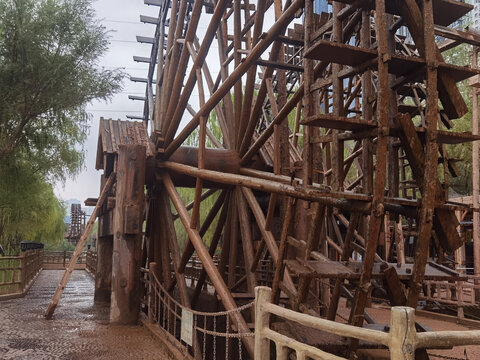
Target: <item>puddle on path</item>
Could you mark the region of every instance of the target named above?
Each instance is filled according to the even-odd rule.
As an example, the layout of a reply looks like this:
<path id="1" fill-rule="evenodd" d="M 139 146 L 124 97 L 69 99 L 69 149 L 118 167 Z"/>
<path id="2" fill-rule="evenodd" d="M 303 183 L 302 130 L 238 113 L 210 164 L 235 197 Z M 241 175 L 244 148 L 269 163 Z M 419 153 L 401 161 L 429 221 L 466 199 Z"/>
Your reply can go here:
<path id="1" fill-rule="evenodd" d="M 0 359 L 90 359 L 110 359 L 114 360 L 131 359 L 168 359 L 168 353 L 159 341 L 154 339 L 147 330 L 139 326 L 112 326 L 108 325 L 109 310 L 107 305 L 97 305 L 93 303 L 94 281 L 85 271 L 78 270 L 74 271 L 55 313 L 53 321 L 44 320 L 43 314 L 49 302 L 64 271 L 58 270 L 43 270 L 26 296 L 22 298 L 0 302 Z"/>

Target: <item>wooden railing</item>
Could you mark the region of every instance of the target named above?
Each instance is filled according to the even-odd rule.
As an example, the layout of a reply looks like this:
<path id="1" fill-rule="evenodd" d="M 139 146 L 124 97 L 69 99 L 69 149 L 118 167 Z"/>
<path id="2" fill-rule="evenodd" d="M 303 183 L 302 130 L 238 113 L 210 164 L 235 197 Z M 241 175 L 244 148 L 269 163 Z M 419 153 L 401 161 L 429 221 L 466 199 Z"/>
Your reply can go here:
<path id="1" fill-rule="evenodd" d="M 38 250 L 31 250 L 24 252 L 22 252 L 20 256 L 12 256 L 0 257 L 0 296 L 9 295 L 13 295 L 20 296 L 25 294 L 34 279 L 42 268 L 44 251 L 40 249 Z"/>
<path id="2" fill-rule="evenodd" d="M 478 276 L 468 276 L 468 280 L 452 281 L 437 281 L 429 280 L 424 282 L 424 291 L 421 298 L 427 301 L 437 302 L 443 304 L 456 306 L 460 307 L 479 304 L 480 300 L 479 296 L 474 293 L 480 294 L 480 284 L 476 284 L 479 280 Z"/>
<path id="3" fill-rule="evenodd" d="M 248 358 L 248 354 L 242 342 L 246 338 L 255 336 L 252 332 L 240 333 L 230 325 L 231 319 L 235 314 L 250 310 L 254 305 L 253 301 L 240 307 L 228 311 L 210 312 L 201 312 L 184 306 L 165 289 L 155 275 L 156 263 L 150 263 L 150 269 L 141 268 L 143 286 L 142 309 L 146 316 L 143 320 L 144 325 L 156 334 L 177 359 L 199 359 L 203 360 L 214 359 L 230 359 L 234 358 L 240 360 Z M 190 339 L 185 339 L 182 328 L 189 329 Z M 187 315 L 191 316 L 187 322 Z M 235 357 L 231 354 L 235 353 Z"/>
<path id="4" fill-rule="evenodd" d="M 97 252 L 92 250 L 88 250 L 86 253 L 86 271 L 89 272 L 92 277 L 95 278 L 97 263 Z"/>
<path id="5" fill-rule="evenodd" d="M 271 303 L 271 289 L 266 287 L 256 287 L 255 292 L 255 359 L 270 359 L 270 342 L 276 343 L 276 359 L 288 359 L 290 351 L 296 352 L 296 359 L 303 360 L 309 358 L 327 360 L 345 360 L 345 358 L 329 353 L 276 332 L 269 327 L 270 315 L 272 314 L 280 318 L 298 323 L 308 327 L 344 337 L 348 337 L 383 345 L 389 349 L 391 360 L 415 360 L 415 349 L 425 349 L 437 347 L 475 345 L 480 344 L 480 331 L 455 331 L 425 332 L 417 333 L 415 326 L 415 314 L 414 309 L 407 307 L 392 307 L 391 314 L 390 332 L 386 332 L 358 327 L 327 320 L 296 312 Z"/>
<path id="6" fill-rule="evenodd" d="M 43 264 L 44 269 L 65 269 L 68 264 L 69 263 L 73 253 L 72 251 L 49 251 L 44 253 L 44 257 Z M 74 269 L 86 269 L 86 252 L 83 252 L 80 256 Z"/>

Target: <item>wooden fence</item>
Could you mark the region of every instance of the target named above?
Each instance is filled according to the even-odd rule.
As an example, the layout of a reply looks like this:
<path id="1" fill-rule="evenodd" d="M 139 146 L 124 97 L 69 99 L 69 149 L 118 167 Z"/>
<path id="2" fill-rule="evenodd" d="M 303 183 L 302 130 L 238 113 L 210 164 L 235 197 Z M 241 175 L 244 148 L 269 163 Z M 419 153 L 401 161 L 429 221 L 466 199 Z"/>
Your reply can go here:
<path id="1" fill-rule="evenodd" d="M 271 303 L 271 289 L 266 287 L 256 287 L 255 292 L 255 359 L 269 359 L 271 341 L 276 345 L 276 359 L 288 359 L 290 351 L 296 352 L 296 359 L 303 360 L 308 358 L 326 360 L 347 360 L 342 357 L 328 353 L 317 348 L 288 337 L 273 330 L 269 327 L 270 315 L 274 315 L 280 318 L 298 323 L 308 327 L 340 336 L 353 338 L 383 345 L 390 350 L 390 360 L 415 360 L 415 349 L 425 349 L 443 346 L 453 346 L 476 345 L 480 344 L 480 330 L 474 331 L 449 331 L 416 333 L 415 324 L 415 314 L 414 309 L 407 307 L 392 307 L 391 314 L 390 332 L 386 332 L 358 327 L 327 320 L 296 312 Z"/>
<path id="2" fill-rule="evenodd" d="M 442 304 L 458 306 L 458 307 L 475 305 L 479 303 L 480 301 L 479 295 L 475 295 L 480 293 L 479 277 L 468 275 L 467 280 L 455 281 L 434 281 L 430 280 L 424 282 L 424 293 L 422 298 L 427 301 L 436 302 Z"/>
<path id="3" fill-rule="evenodd" d="M 56 270 L 65 269 L 69 262 L 72 256 L 73 251 L 50 251 L 44 253 L 43 268 L 47 270 Z M 75 267 L 75 271 L 76 270 L 86 269 L 86 252 L 83 252 L 80 256 Z"/>
<path id="4" fill-rule="evenodd" d="M 44 253 L 42 249 L 32 250 L 22 252 L 20 256 L 12 256 L 0 257 L 0 296 L 20 296 L 24 295 L 36 276 L 42 270 L 43 259 Z"/>
<path id="5" fill-rule="evenodd" d="M 95 277 L 97 265 L 97 252 L 92 250 L 88 250 L 86 253 L 86 266 L 85 270 L 90 273 L 90 274 L 94 279 Z"/>

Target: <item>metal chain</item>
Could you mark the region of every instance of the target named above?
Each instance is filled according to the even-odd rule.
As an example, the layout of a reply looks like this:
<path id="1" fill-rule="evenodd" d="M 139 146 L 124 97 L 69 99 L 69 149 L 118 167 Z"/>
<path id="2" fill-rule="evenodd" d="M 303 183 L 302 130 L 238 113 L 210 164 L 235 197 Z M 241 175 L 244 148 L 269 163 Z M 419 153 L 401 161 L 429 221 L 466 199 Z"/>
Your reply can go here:
<path id="1" fill-rule="evenodd" d="M 226 344 L 226 359 L 231 351 L 230 344 L 232 338 L 238 338 L 239 360 L 243 360 L 242 353 L 242 337 L 253 337 L 254 333 L 249 331 L 247 332 L 242 332 L 238 329 L 237 332 L 231 332 L 231 319 L 232 315 L 241 313 L 243 311 L 249 309 L 254 306 L 254 301 L 246 304 L 234 309 L 217 312 L 201 312 L 184 306 L 180 303 L 167 292 L 160 283 L 157 278 L 153 274 L 153 288 L 155 289 L 153 302 L 158 304 L 156 320 L 165 329 L 170 333 L 172 329 L 174 337 L 177 338 L 177 320 L 179 319 L 178 310 L 187 310 L 191 312 L 194 318 L 193 328 L 196 334 L 199 332 L 203 332 L 203 350 L 202 359 L 206 360 L 206 339 L 208 335 L 213 336 L 213 359 L 216 360 L 217 344 L 217 336 L 225 338 Z M 226 326 L 225 332 L 221 332 L 217 331 L 217 316 L 226 316 L 225 322 Z M 213 331 L 207 329 L 207 317 L 213 317 Z M 184 346 L 183 351 L 187 358 L 189 351 L 189 346 Z M 203 327 L 197 323 L 200 316 L 204 317 Z M 170 317 L 173 316 L 173 324 L 171 324 Z"/>
<path id="2" fill-rule="evenodd" d="M 468 360 L 468 358 L 466 350 L 466 348 L 464 353 L 465 357 L 464 358 L 460 358 L 456 357 L 443 355 L 437 354 L 428 353 L 429 356 L 435 357 L 443 359 L 452 360 Z"/>
<path id="3" fill-rule="evenodd" d="M 239 355 L 239 360 L 242 360 L 242 346 L 241 335 L 238 339 Z"/>
<path id="4" fill-rule="evenodd" d="M 216 335 L 213 335 L 213 347 L 214 355 L 213 359 L 216 360 Z M 216 332 L 216 316 L 213 317 L 214 321 L 214 332 Z"/>
<path id="5" fill-rule="evenodd" d="M 226 339 L 225 338 L 226 348 L 225 359 L 227 359 L 229 358 L 228 353 L 229 355 L 229 337 L 227 336 Z M 229 332 L 229 316 L 226 316 L 226 331 L 227 335 L 230 333 Z"/>
<path id="6" fill-rule="evenodd" d="M 206 335 L 208 334 L 203 334 L 203 358 L 201 359 L 205 360 L 206 358 Z M 206 316 L 204 316 L 204 329 L 206 329 Z"/>

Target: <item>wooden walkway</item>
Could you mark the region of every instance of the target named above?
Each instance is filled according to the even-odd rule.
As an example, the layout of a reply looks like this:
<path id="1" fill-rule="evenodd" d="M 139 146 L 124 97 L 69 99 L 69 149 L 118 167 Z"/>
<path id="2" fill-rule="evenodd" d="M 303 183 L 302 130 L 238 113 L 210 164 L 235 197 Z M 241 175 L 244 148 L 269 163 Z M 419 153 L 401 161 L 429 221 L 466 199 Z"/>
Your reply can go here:
<path id="1" fill-rule="evenodd" d="M 0 359 L 83 359 L 169 359 L 169 355 L 158 340 L 154 339 L 146 329 L 140 326 L 109 326 L 109 308 L 105 305 L 98 305 L 93 303 L 94 281 L 85 271 L 74 271 L 70 281 L 65 290 L 53 320 L 49 321 L 44 319 L 43 314 L 64 271 L 60 270 L 43 270 L 25 297 L 18 299 L 4 301 L 0 302 Z"/>

